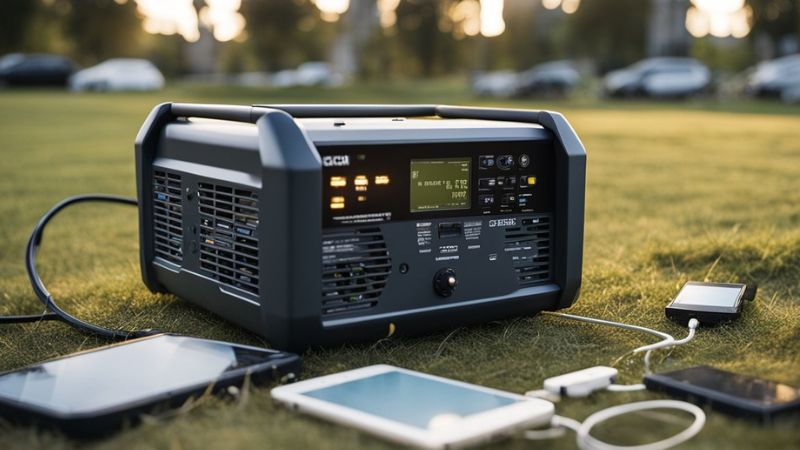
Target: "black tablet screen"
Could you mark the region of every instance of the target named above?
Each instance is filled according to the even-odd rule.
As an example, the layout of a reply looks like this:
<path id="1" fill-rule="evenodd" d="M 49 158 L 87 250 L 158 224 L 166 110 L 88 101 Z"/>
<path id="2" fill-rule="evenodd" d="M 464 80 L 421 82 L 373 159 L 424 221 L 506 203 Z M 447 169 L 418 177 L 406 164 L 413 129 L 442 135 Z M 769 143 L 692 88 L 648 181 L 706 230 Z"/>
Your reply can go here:
<path id="1" fill-rule="evenodd" d="M 0 375 L 0 398 L 48 409 L 59 413 L 74 414 L 94 412 L 172 392 L 180 389 L 213 382 L 225 372 L 241 366 L 267 358 L 274 354 L 212 341 L 179 336 L 163 335 L 47 362 L 28 368 Z M 257 353 L 264 353 L 259 359 Z"/>

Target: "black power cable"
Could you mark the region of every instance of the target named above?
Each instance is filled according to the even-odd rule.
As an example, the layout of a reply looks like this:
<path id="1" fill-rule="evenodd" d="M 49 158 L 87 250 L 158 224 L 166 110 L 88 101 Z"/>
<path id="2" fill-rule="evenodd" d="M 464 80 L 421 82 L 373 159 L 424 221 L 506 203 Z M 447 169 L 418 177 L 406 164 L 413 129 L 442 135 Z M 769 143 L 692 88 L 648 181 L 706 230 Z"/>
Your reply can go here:
<path id="1" fill-rule="evenodd" d="M 57 305 L 51 294 L 47 290 L 36 268 L 36 255 L 42 240 L 44 230 L 51 219 L 57 215 L 60 211 L 73 204 L 87 202 L 108 202 L 136 206 L 138 201 L 134 198 L 102 194 L 88 194 L 74 196 L 64 199 L 43 215 L 34 228 L 27 243 L 25 262 L 26 270 L 34 292 L 49 312 L 39 315 L 9 316 L 0 316 L 0 324 L 19 323 L 25 323 L 54 320 L 62 321 L 85 332 L 93 333 L 112 340 L 123 340 L 151 335 L 160 333 L 160 331 L 150 329 L 131 331 L 107 328 L 86 322 L 70 314 Z"/>

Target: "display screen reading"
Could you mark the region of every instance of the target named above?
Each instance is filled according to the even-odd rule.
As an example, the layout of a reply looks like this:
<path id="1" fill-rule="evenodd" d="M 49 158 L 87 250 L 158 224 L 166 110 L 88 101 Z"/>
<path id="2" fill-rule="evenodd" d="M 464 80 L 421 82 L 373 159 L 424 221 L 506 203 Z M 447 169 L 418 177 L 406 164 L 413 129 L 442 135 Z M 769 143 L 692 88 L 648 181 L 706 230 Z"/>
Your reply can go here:
<path id="1" fill-rule="evenodd" d="M 421 159 L 411 160 L 410 165 L 411 176 L 410 185 L 410 206 L 411 212 L 420 212 L 465 209 L 469 209 L 471 205 L 470 186 L 470 178 L 471 158 L 444 158 L 442 159 Z"/>

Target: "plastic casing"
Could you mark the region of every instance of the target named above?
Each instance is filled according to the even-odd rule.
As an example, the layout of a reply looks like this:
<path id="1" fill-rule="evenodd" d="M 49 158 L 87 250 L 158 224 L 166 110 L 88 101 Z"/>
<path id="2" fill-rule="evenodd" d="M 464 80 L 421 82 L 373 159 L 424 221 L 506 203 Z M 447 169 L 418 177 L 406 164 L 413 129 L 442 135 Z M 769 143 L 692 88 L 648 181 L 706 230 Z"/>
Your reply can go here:
<path id="1" fill-rule="evenodd" d="M 135 151 L 139 211 L 141 272 L 144 283 L 152 292 L 169 292 L 200 305 L 233 322 L 266 337 L 274 347 L 297 351 L 316 345 L 330 345 L 383 338 L 395 329 L 398 334 L 418 334 L 433 330 L 570 307 L 579 295 L 582 263 L 586 154 L 584 147 L 567 120 L 559 113 L 544 111 L 424 105 L 265 105 L 245 106 L 166 103 L 154 107 L 136 136 Z M 321 159 L 313 141 L 301 123 L 303 118 L 376 117 L 430 117 L 444 119 L 466 119 L 537 124 L 551 141 L 554 153 L 555 209 L 553 216 L 553 283 L 521 289 L 508 295 L 458 303 L 335 320 L 324 320 L 321 310 L 322 169 Z M 257 235 L 259 242 L 259 266 L 263 268 L 260 282 L 261 302 L 244 301 L 221 291 L 215 281 L 184 269 L 156 262 L 153 240 L 153 164 L 171 151 L 162 145 L 171 124 L 186 123 L 192 117 L 255 125 L 258 137 L 226 141 L 231 135 L 209 133 L 181 143 L 196 156 L 196 161 L 180 167 L 190 171 L 221 156 L 214 153 L 224 149 L 226 160 L 240 159 L 239 164 L 247 167 L 247 174 L 235 181 L 258 189 L 260 208 Z M 215 168 L 211 163 L 202 167 L 210 176 L 225 179 L 232 171 Z M 239 150 L 257 146 L 257 153 Z"/>

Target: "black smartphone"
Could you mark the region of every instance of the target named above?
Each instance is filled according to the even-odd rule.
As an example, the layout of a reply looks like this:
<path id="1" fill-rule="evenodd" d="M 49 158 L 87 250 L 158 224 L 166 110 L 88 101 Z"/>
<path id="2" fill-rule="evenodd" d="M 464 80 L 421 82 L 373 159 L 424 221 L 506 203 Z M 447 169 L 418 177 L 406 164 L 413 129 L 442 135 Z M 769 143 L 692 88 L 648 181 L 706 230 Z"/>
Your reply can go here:
<path id="1" fill-rule="evenodd" d="M 766 423 L 772 421 L 778 417 L 794 413 L 800 413 L 800 388 L 779 382 L 761 379 L 705 366 L 697 366 L 671 372 L 656 374 L 649 374 L 644 377 L 644 383 L 648 389 L 665 392 L 673 396 L 685 398 L 700 404 L 708 404 L 714 409 L 727 414 L 759 420 Z"/>
<path id="2" fill-rule="evenodd" d="M 737 319 L 741 313 L 744 300 L 753 300 L 755 293 L 754 289 L 748 289 L 748 285 L 729 283 L 687 282 L 673 300 L 665 309 L 666 316 L 672 320 L 685 325 L 693 318 L 697 319 L 702 325 L 711 325 Z"/>
<path id="3" fill-rule="evenodd" d="M 126 423 L 135 424 L 142 414 L 166 410 L 182 405 L 188 398 L 208 392 L 218 392 L 231 386 L 241 386 L 248 377 L 253 384 L 285 378 L 294 378 L 299 370 L 299 357 L 294 354 L 224 342 L 166 334 L 161 334 L 70 355 L 17 370 L 0 373 L 0 416 L 13 423 L 27 423 L 57 428 L 70 435 L 78 437 L 95 437 L 108 434 Z"/>

